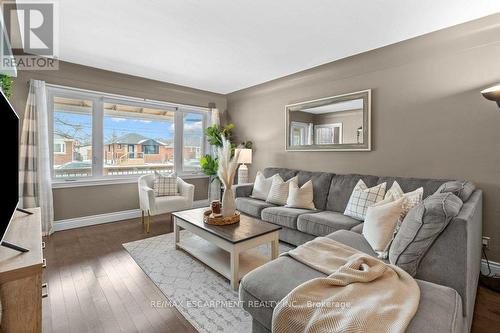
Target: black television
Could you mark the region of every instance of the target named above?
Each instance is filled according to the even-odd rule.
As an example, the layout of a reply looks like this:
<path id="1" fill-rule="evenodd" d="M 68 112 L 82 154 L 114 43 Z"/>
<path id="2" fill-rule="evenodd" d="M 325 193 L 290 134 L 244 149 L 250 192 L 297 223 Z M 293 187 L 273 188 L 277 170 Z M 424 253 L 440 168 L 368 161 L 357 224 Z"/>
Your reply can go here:
<path id="1" fill-rule="evenodd" d="M 4 237 L 12 220 L 15 211 L 19 210 L 27 214 L 32 214 L 27 211 L 18 208 L 19 200 L 19 118 L 17 114 L 2 91 L 0 89 L 0 120 L 6 141 L 3 147 L 3 156 L 6 160 L 3 167 L 5 175 L 3 182 L 3 194 L 0 221 L 0 245 L 22 252 L 27 252 L 28 250 L 4 240 Z"/>

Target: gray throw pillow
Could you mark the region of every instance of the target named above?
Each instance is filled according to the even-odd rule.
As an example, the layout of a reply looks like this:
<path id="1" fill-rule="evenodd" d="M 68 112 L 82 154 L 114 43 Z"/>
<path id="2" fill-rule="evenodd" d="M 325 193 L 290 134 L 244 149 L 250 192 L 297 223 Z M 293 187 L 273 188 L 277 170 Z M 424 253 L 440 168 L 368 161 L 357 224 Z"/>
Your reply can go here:
<path id="1" fill-rule="evenodd" d="M 457 180 L 453 181 L 449 181 L 441 185 L 435 193 L 446 193 L 450 192 L 456 195 L 464 202 L 466 202 L 472 194 L 475 189 L 475 185 L 471 182 L 462 180 Z"/>
<path id="2" fill-rule="evenodd" d="M 459 212 L 463 204 L 462 200 L 452 193 L 438 193 L 428 197 L 422 202 L 410 210 L 404 219 L 393 241 L 389 250 L 389 259 L 390 263 L 398 266 L 408 272 L 411 276 L 415 276 L 421 260 L 437 238 L 450 222 Z"/>

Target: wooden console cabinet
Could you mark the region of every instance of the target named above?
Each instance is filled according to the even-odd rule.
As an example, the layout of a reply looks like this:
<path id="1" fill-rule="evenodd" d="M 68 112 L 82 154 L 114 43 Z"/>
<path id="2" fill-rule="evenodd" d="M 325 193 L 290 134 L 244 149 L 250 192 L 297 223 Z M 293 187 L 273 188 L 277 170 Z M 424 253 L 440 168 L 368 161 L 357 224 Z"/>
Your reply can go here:
<path id="1" fill-rule="evenodd" d="M 42 310 L 42 279 L 43 263 L 41 217 L 39 208 L 29 209 L 34 215 L 26 215 L 17 211 L 3 240 L 5 240 L 25 248 L 30 252 L 22 253 L 0 246 L 0 285 L 1 319 L 0 325 L 2 332 L 41 332 Z"/>

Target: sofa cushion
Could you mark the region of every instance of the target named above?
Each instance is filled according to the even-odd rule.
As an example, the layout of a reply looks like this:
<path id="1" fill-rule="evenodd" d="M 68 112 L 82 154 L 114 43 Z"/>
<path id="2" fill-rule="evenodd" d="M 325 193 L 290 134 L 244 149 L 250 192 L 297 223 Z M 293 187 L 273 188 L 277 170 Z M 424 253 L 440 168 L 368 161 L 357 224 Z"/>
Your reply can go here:
<path id="1" fill-rule="evenodd" d="M 407 199 L 403 197 L 393 201 L 392 196 L 376 204 L 368 207 L 363 229 L 362 234 L 370 244 L 375 251 L 379 254 L 378 258 L 387 258 L 389 245 L 392 241 L 397 226 L 405 209 L 404 205 Z"/>
<path id="2" fill-rule="evenodd" d="M 372 248 L 366 239 L 362 235 L 352 231 L 346 230 L 339 230 L 327 236 L 326 237 L 342 243 L 355 249 L 375 257 L 377 257 L 377 254 Z M 386 259 L 381 261 L 388 262 Z"/>
<path id="3" fill-rule="evenodd" d="M 258 171 L 255 179 L 251 195 L 250 196 L 255 199 L 266 200 L 270 191 L 274 176 L 272 176 L 268 178 L 265 177 L 262 172 Z"/>
<path id="4" fill-rule="evenodd" d="M 348 230 L 360 223 L 360 221 L 337 212 L 327 211 L 321 211 L 323 212 L 312 213 L 300 215 L 297 222 L 297 230 L 316 236 L 325 236 L 338 230 Z"/>
<path id="5" fill-rule="evenodd" d="M 401 217 L 405 217 L 409 210 L 418 204 L 423 200 L 423 187 L 419 187 L 419 188 L 413 191 L 405 193 L 401 188 L 397 181 L 394 181 L 390 189 L 386 191 L 385 197 L 386 201 L 388 199 L 396 200 L 401 198 L 405 199 L 403 204 L 404 210 Z"/>
<path id="6" fill-rule="evenodd" d="M 176 173 L 166 174 L 162 174 L 156 171 L 155 170 L 154 175 L 153 189 L 155 197 L 168 196 L 174 196 L 179 195 L 179 191 L 177 181 L 177 177 Z"/>
<path id="7" fill-rule="evenodd" d="M 267 202 L 282 206 L 286 205 L 287 200 L 289 193 L 289 187 L 292 182 L 297 182 L 297 177 L 293 177 L 286 181 L 284 181 L 279 175 L 275 175 L 277 176 L 272 177 L 272 182 L 266 201 Z"/>
<path id="8" fill-rule="evenodd" d="M 299 171 L 285 168 L 269 167 L 270 168 L 265 168 L 262 172 L 266 178 L 267 178 L 274 176 L 272 175 L 279 174 L 284 181 L 286 181 L 295 176 L 298 172 Z"/>
<path id="9" fill-rule="evenodd" d="M 151 208 L 155 214 L 161 214 L 176 211 L 183 210 L 191 208 L 191 202 L 185 197 L 178 195 L 174 196 L 161 196 L 155 198 L 154 207 Z"/>
<path id="10" fill-rule="evenodd" d="M 239 298 L 243 303 L 243 308 L 252 315 L 253 319 L 258 321 L 269 329 L 271 328 L 272 314 L 276 303 L 285 297 L 289 292 L 302 283 L 318 277 L 323 277 L 324 274 L 309 267 L 297 261 L 290 257 L 282 256 L 253 270 L 244 276 L 240 283 L 239 294 Z M 252 302 L 257 305 L 261 304 L 264 306 L 249 306 L 248 302 Z"/>
<path id="11" fill-rule="evenodd" d="M 361 234 L 364 226 L 364 223 L 361 223 L 357 225 L 350 229 L 351 231 Z"/>
<path id="12" fill-rule="evenodd" d="M 261 215 L 261 219 L 264 221 L 276 224 L 285 227 L 293 229 L 297 229 L 297 220 L 300 214 L 311 213 L 311 210 L 303 209 L 292 208 L 282 207 L 270 207 L 262 210 Z"/>
<path id="13" fill-rule="evenodd" d="M 324 277 L 325 275 L 287 256 L 282 256 L 252 271 L 243 277 L 240 285 L 239 294 L 240 299 L 243 303 L 243 308 L 251 314 L 254 319 L 268 329 L 271 329 L 272 316 L 275 305 L 296 287 L 305 282 L 318 277 Z M 406 332 L 410 333 L 431 332 L 462 332 L 464 328 L 460 296 L 452 289 L 423 281 L 417 280 L 421 294 L 419 307 Z"/>
<path id="14" fill-rule="evenodd" d="M 455 180 L 457 181 L 449 181 L 441 185 L 435 193 L 445 193 L 450 192 L 458 196 L 463 202 L 467 201 L 475 190 L 475 185 L 468 181 Z"/>
<path id="15" fill-rule="evenodd" d="M 428 197 L 420 204 L 411 209 L 401 224 L 401 226 L 394 239 L 389 251 L 389 258 L 391 263 L 397 265 L 413 276 L 416 275 L 418 266 L 425 255 L 435 240 L 447 226 L 450 221 L 459 213 L 463 203 L 457 196 L 452 193 L 438 193 Z"/>
<path id="16" fill-rule="evenodd" d="M 321 210 L 325 209 L 328 194 L 332 178 L 335 174 L 322 172 L 317 172 L 299 171 L 297 174 L 299 180 L 298 185 L 301 186 L 311 179 L 313 184 L 314 200 L 313 198 L 314 204 L 316 209 Z"/>
<path id="17" fill-rule="evenodd" d="M 369 207 L 383 200 L 385 195 L 386 187 L 386 183 L 384 183 L 368 188 L 365 183 L 361 180 L 359 180 L 352 193 L 349 200 L 345 210 L 344 214 L 352 217 L 362 221 L 365 219 L 366 213 Z"/>
<path id="18" fill-rule="evenodd" d="M 302 208 L 307 209 L 316 210 L 313 200 L 314 196 L 313 189 L 313 184 L 311 180 L 307 181 L 305 184 L 300 187 L 298 185 L 298 181 L 293 180 L 298 178 L 294 177 L 291 181 L 289 185 L 289 189 L 287 201 L 285 207 L 296 208 Z"/>
<path id="19" fill-rule="evenodd" d="M 349 174 L 347 175 L 337 175 L 333 176 L 330 187 L 326 206 L 326 210 L 337 212 L 344 212 L 346 208 L 354 188 L 361 178 L 368 187 L 372 187 L 377 185 L 378 177 L 374 176 L 354 174 Z"/>
<path id="20" fill-rule="evenodd" d="M 249 183 L 251 184 L 233 184 L 233 189 L 235 197 L 235 198 L 242 197 L 249 197 L 251 194 L 253 190 L 253 184 Z"/>
<path id="21" fill-rule="evenodd" d="M 423 187 L 424 191 L 423 198 L 425 198 L 435 193 L 436 191 L 446 180 L 428 179 L 413 178 L 395 177 L 379 177 L 377 183 L 387 182 L 387 188 L 391 188 L 394 181 L 397 181 L 401 188 L 405 193 L 413 191 L 419 188 L 419 187 Z"/>
<path id="22" fill-rule="evenodd" d="M 239 197 L 235 199 L 236 205 L 236 209 L 242 213 L 255 217 L 260 218 L 262 210 L 269 207 L 274 207 L 275 205 L 266 202 L 262 200 L 246 197 Z"/>

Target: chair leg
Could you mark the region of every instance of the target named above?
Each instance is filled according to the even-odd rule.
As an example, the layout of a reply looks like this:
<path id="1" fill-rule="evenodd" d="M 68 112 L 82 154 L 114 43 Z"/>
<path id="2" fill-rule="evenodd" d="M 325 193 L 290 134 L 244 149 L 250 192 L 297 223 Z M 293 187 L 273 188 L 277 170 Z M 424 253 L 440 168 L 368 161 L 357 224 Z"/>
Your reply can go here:
<path id="1" fill-rule="evenodd" d="M 144 210 L 141 210 L 141 221 L 144 226 Z"/>
<path id="2" fill-rule="evenodd" d="M 148 233 L 150 233 L 151 216 L 150 210 L 148 210 L 148 218 L 147 222 L 146 231 Z"/>

